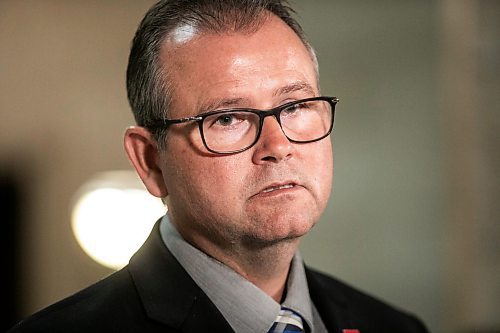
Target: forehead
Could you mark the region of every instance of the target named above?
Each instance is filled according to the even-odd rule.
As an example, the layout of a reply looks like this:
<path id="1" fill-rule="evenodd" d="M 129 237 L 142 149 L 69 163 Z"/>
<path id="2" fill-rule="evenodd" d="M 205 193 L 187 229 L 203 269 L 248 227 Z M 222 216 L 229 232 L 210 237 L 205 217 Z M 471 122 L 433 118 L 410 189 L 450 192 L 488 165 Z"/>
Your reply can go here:
<path id="1" fill-rule="evenodd" d="M 287 86 L 310 88 L 309 90 L 317 90 L 316 70 L 311 55 L 295 32 L 276 16 L 269 16 L 257 30 L 244 32 L 230 32 L 222 34 L 196 32 L 193 27 L 180 26 L 172 33 L 162 49 L 161 60 L 168 74 L 172 92 L 172 103 L 192 104 L 193 109 L 205 100 L 212 98 L 230 98 L 242 100 L 248 100 L 288 91 Z"/>

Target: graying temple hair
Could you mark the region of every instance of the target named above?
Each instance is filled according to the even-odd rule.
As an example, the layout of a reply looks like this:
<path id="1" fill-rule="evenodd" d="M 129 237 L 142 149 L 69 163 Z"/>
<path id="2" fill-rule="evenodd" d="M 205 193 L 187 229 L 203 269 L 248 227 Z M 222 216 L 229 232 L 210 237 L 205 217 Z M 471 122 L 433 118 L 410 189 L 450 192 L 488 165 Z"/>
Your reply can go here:
<path id="1" fill-rule="evenodd" d="M 177 28 L 184 25 L 194 27 L 201 33 L 248 32 L 256 31 L 263 23 L 265 17 L 271 13 L 283 20 L 297 35 L 309 51 L 318 73 L 316 55 L 308 42 L 300 25 L 292 16 L 295 13 L 286 0 L 165 0 L 157 3 L 150 8 L 141 22 L 133 40 L 127 70 L 127 90 L 129 102 L 136 121 L 139 126 L 145 126 L 155 119 L 163 119 L 167 117 L 170 103 L 171 88 L 166 67 L 160 63 L 161 47 L 166 38 Z M 164 147 L 166 131 L 162 129 L 152 131 L 153 136 L 157 141 L 160 149 Z"/>

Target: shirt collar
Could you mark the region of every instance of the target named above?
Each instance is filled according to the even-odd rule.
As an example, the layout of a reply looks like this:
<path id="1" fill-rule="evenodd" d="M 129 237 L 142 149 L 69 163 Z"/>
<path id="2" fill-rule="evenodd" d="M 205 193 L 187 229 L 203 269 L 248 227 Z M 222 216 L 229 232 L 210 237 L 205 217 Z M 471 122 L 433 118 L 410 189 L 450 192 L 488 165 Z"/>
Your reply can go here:
<path id="1" fill-rule="evenodd" d="M 196 283 L 211 300 L 231 326 L 237 332 L 267 332 L 272 325 L 282 306 L 253 284 L 227 266 L 194 247 L 185 241 L 165 215 L 160 223 L 160 231 L 163 242 Z M 287 282 L 287 293 L 285 299 L 281 305 L 299 313 L 310 328 L 314 331 L 313 323 L 312 306 L 303 264 L 298 251 L 293 258 Z"/>

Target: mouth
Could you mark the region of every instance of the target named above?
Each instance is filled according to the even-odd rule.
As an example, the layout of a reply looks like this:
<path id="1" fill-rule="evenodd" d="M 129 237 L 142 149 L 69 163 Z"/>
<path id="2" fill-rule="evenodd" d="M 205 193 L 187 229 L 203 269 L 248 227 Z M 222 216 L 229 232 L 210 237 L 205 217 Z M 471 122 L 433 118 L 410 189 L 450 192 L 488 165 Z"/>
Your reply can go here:
<path id="1" fill-rule="evenodd" d="M 296 184 L 290 183 L 286 184 L 280 185 L 276 185 L 268 187 L 261 191 L 261 193 L 268 193 L 279 190 L 288 189 L 292 188 L 296 186 Z"/>
<path id="2" fill-rule="evenodd" d="M 254 195 L 253 197 L 266 197 L 279 195 L 283 194 L 292 193 L 297 190 L 298 190 L 304 187 L 302 186 L 297 183 L 293 181 L 287 181 L 283 182 L 275 183 L 270 184 L 263 188 Z"/>

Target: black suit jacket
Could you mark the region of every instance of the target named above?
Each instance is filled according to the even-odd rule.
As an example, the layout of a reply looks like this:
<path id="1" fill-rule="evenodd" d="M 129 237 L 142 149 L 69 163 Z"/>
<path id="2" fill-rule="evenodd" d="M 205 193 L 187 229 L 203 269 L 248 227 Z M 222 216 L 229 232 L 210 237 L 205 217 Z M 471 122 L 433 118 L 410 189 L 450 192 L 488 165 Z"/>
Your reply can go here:
<path id="1" fill-rule="evenodd" d="M 196 284 L 163 244 L 157 223 L 147 241 L 132 258 L 128 266 L 93 285 L 67 298 L 44 309 L 14 326 L 9 332 L 163 332 L 234 332 L 215 306 Z M 406 333 L 426 332 L 424 326 L 415 318 L 399 311 L 332 278 L 310 269 L 305 268 L 312 301 L 318 310 L 329 332 L 342 333 L 342 329 L 358 329 L 360 333 L 376 332 L 399 333 Z"/>

